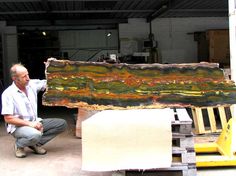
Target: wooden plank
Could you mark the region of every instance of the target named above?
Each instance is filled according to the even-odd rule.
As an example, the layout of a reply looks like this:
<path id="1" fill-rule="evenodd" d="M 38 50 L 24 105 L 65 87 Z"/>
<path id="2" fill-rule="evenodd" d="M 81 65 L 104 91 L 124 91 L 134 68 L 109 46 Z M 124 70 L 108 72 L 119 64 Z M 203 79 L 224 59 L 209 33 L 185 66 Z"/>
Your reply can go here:
<path id="1" fill-rule="evenodd" d="M 157 108 L 172 107 L 194 107 L 217 106 L 236 103 L 236 88 L 234 82 L 230 80 L 225 80 L 223 71 L 218 66 L 218 64 L 210 63 L 182 64 L 113 64 L 94 62 L 85 62 L 62 60 L 49 59 L 46 64 L 47 90 L 43 97 L 43 104 L 50 106 L 64 106 L 72 108 L 79 107 L 102 110 L 107 109 Z"/>
<path id="2" fill-rule="evenodd" d="M 195 132 L 196 134 L 211 133 L 218 133 L 220 132 L 226 127 L 227 123 L 227 118 L 231 118 L 232 110 L 232 106 L 220 106 L 218 107 L 199 108 L 199 113 L 196 113 L 196 110 L 194 110 L 198 108 L 193 108 L 192 110 L 193 114 L 193 118 L 195 126 Z M 210 130 L 206 130 L 205 126 L 204 128 L 201 126 L 204 126 L 204 121 L 200 119 L 204 119 L 202 112 L 202 110 L 204 110 L 207 109 L 208 116 L 210 124 Z M 216 117 L 217 119 L 217 117 L 214 110 L 217 110 L 218 113 L 220 118 L 220 124 L 217 125 Z M 229 111 L 230 115 L 226 114 L 226 113 L 229 107 Z M 202 130 L 200 129 L 201 127 L 202 129 Z M 201 112 L 200 110 L 201 108 Z M 207 118 L 206 116 L 205 118 Z"/>
<path id="3" fill-rule="evenodd" d="M 208 115 L 211 129 L 211 132 L 217 132 L 216 124 L 215 117 L 214 113 L 213 108 L 209 107 L 210 108 L 207 108 Z"/>
<path id="4" fill-rule="evenodd" d="M 197 176 L 197 170 L 195 164 L 194 166 L 188 165 L 179 164 L 175 164 L 171 166 L 173 167 L 162 169 L 151 170 L 133 171 L 126 171 L 126 176 Z"/>
<path id="5" fill-rule="evenodd" d="M 234 105 L 231 105 L 230 107 L 231 117 L 234 118 L 236 118 L 236 117 L 234 117 Z"/>
<path id="6" fill-rule="evenodd" d="M 193 108 L 192 111 L 194 121 L 195 129 L 197 134 L 201 134 L 205 133 L 205 129 L 204 124 L 202 112 L 201 108 Z"/>
<path id="7" fill-rule="evenodd" d="M 191 149 L 191 150 L 194 149 L 194 141 L 193 136 L 182 135 L 176 136 L 178 135 L 173 135 L 172 138 L 172 146 L 178 147 L 182 148 L 186 150 Z"/>
<path id="8" fill-rule="evenodd" d="M 218 108 L 219 110 L 220 117 L 222 129 L 225 129 L 227 124 L 227 120 L 224 107 L 220 107 Z"/>
<path id="9" fill-rule="evenodd" d="M 186 151 L 187 152 L 183 152 L 181 155 L 181 163 L 184 163 L 191 164 L 189 163 L 194 164 L 196 163 L 196 155 L 194 151 L 190 152 Z"/>
<path id="10" fill-rule="evenodd" d="M 191 134 L 192 130 L 192 120 L 188 114 L 185 108 L 177 108 L 176 111 L 176 118 L 174 122 L 172 122 L 172 132 L 175 133 L 187 134 Z"/>
<path id="11" fill-rule="evenodd" d="M 192 121 L 188 113 L 185 108 L 178 108 L 176 109 L 178 117 L 181 122 L 187 121 L 188 122 L 192 122 Z"/>

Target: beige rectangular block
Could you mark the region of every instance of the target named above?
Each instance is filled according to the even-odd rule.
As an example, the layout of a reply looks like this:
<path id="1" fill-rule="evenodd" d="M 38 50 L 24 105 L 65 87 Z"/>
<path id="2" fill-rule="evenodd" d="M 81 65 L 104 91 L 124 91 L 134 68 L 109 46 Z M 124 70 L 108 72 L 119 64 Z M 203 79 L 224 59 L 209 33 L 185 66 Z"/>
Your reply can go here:
<path id="1" fill-rule="evenodd" d="M 82 122 L 82 169 L 90 171 L 110 171 L 115 170 L 138 169 L 166 168 L 171 166 L 172 158 L 172 144 L 171 121 L 174 116 L 173 110 L 168 108 L 164 109 L 152 109 L 130 110 L 108 110 L 100 112 L 92 116 L 88 119 Z"/>

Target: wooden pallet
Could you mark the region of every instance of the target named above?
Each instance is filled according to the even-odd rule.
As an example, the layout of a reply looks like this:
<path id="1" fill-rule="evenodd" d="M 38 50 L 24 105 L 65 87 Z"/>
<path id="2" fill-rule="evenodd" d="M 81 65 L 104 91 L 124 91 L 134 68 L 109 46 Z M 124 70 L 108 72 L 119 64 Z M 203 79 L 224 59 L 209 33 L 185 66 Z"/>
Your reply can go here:
<path id="1" fill-rule="evenodd" d="M 228 119 L 232 117 L 233 117 L 233 106 L 222 106 L 218 107 L 213 107 L 201 108 L 195 107 L 197 108 L 192 108 L 192 114 L 194 122 L 195 130 L 194 132 L 197 134 L 215 133 L 219 133 L 226 127 Z M 207 123 L 208 121 L 208 125 Z"/>
<path id="2" fill-rule="evenodd" d="M 172 166 L 180 165 L 184 166 L 189 165 L 195 166 L 196 164 L 196 155 L 194 150 L 182 150 L 178 151 L 174 151 L 174 153 L 172 155 Z"/>
<path id="3" fill-rule="evenodd" d="M 125 176 L 194 176 L 198 175 L 196 173 L 196 169 L 195 165 L 194 167 L 188 166 L 190 167 L 185 167 L 181 166 L 183 167 L 175 167 L 177 168 L 172 167 L 173 170 L 162 170 L 156 171 L 158 170 L 139 171 L 127 171 L 125 172 Z"/>
<path id="4" fill-rule="evenodd" d="M 193 149 L 194 147 L 194 142 L 193 135 L 186 136 L 178 134 L 173 134 L 172 137 L 172 146 L 174 147 L 178 147 L 186 149 Z"/>
<path id="5" fill-rule="evenodd" d="M 194 150 L 194 140 L 193 135 L 177 134 L 173 134 L 172 145 L 172 163 L 171 168 L 165 169 L 173 171 L 174 170 L 179 172 L 180 170 L 182 174 L 182 176 L 192 176 L 196 175 L 196 154 Z"/>
<path id="6" fill-rule="evenodd" d="M 172 124 L 171 122 L 172 126 L 171 126 L 172 128 L 172 133 L 183 134 L 191 134 L 192 130 L 192 120 L 189 116 L 186 110 L 187 109 L 182 108 L 180 109 L 173 109 L 174 113 L 174 118 L 172 120 Z"/>
<path id="7" fill-rule="evenodd" d="M 173 109 L 175 113 L 175 117 L 172 121 L 172 163 L 170 168 L 160 169 L 158 171 L 158 176 L 163 172 L 164 175 L 168 175 L 169 172 L 172 175 L 178 173 L 183 176 L 192 176 L 197 175 L 196 172 L 196 155 L 194 149 L 194 140 L 192 132 L 192 120 L 186 110 L 186 109 L 182 108 L 180 109 Z"/>
<path id="8" fill-rule="evenodd" d="M 171 176 L 175 175 L 186 176 L 196 176 L 197 174 L 196 165 L 195 152 L 193 151 L 189 151 L 177 150 L 172 154 L 173 160 L 170 168 L 155 169 L 142 171 L 138 171 L 134 170 L 128 171 L 125 172 L 125 176 L 160 176 L 164 175 L 167 176 L 171 175 Z"/>

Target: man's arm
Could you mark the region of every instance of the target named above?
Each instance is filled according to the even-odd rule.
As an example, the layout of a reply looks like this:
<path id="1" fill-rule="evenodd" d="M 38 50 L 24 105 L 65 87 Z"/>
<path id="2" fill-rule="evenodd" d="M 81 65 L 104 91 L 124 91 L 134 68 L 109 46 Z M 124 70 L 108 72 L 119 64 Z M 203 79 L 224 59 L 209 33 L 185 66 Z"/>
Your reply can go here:
<path id="1" fill-rule="evenodd" d="M 36 129 L 40 131 L 44 130 L 43 129 L 42 123 L 35 121 L 33 121 L 33 122 L 21 119 L 19 115 L 4 115 L 4 119 L 6 123 L 11 124 L 17 126 L 29 126 Z"/>

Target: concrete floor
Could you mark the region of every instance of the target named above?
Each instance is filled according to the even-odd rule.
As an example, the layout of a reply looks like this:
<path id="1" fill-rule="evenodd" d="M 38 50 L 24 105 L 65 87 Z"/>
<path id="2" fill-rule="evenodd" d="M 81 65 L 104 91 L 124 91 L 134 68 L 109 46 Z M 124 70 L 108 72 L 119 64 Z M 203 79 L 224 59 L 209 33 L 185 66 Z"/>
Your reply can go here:
<path id="1" fill-rule="evenodd" d="M 60 135 L 52 141 L 51 141 L 43 147 L 47 149 L 48 153 L 42 156 L 33 154 L 30 150 L 27 150 L 27 154 L 28 154 L 26 158 L 20 159 L 15 157 L 13 151 L 14 140 L 12 136 L 7 134 L 5 130 L 3 120 L 0 121 L 0 175 L 9 176 L 17 176 L 21 175 L 28 176 L 90 176 L 107 176 L 118 175 L 113 172 L 87 172 L 81 170 L 81 140 L 75 137 L 74 133 L 75 129 L 74 116 L 72 115 L 78 112 L 74 109 L 49 107 L 47 108 L 43 108 L 39 113 L 41 117 L 57 117 L 66 119 L 68 123 L 68 129 L 64 133 Z M 198 169 L 198 176 L 221 176 L 225 175 L 230 176 L 236 176 L 236 167 L 228 167 L 230 168 Z"/>

